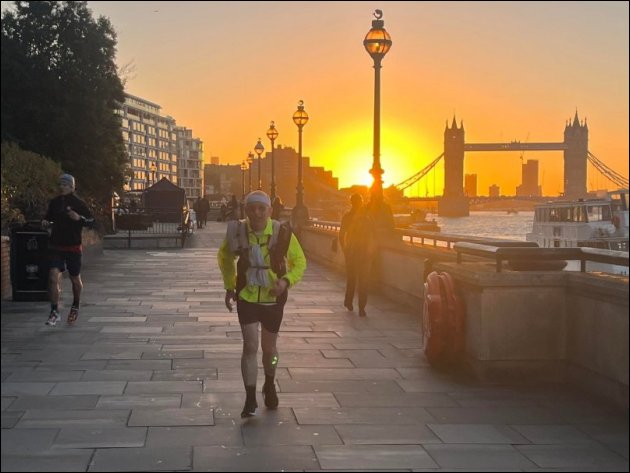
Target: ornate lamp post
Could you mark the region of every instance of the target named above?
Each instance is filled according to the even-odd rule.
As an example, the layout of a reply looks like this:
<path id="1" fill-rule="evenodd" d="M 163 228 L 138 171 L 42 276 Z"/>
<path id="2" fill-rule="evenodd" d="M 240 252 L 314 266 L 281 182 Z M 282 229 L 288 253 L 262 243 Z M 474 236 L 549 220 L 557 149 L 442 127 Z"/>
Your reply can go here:
<path id="1" fill-rule="evenodd" d="M 257 189 L 260 190 L 262 189 L 261 172 L 261 156 L 264 151 L 264 147 L 261 141 L 260 137 L 254 148 L 254 150 L 258 156 L 258 185 Z"/>
<path id="2" fill-rule="evenodd" d="M 363 44 L 366 50 L 374 60 L 375 78 L 374 95 L 374 127 L 373 160 L 372 168 L 370 171 L 374 180 L 371 192 L 382 196 L 382 175 L 384 171 L 381 167 L 380 158 L 380 77 L 381 61 L 391 47 L 392 43 L 391 37 L 384 28 L 384 21 L 381 19 L 383 14 L 381 10 L 375 10 L 374 15 L 376 19 L 372 21 L 372 27 L 368 32 L 363 42 Z"/>
<path id="3" fill-rule="evenodd" d="M 271 120 L 270 127 L 265 135 L 270 139 L 271 143 L 271 182 L 270 189 L 271 201 L 273 202 L 276 196 L 275 175 L 274 143 L 278 135 L 278 132 L 275 127 L 275 122 Z"/>
<path id="4" fill-rule="evenodd" d="M 249 179 L 248 192 L 252 192 L 252 179 L 251 181 L 252 175 L 251 177 L 252 165 L 254 160 L 254 156 L 251 150 L 248 154 L 248 156 L 247 160 L 249 171 Z"/>
<path id="5" fill-rule="evenodd" d="M 241 165 L 242 177 L 242 197 L 244 200 L 245 192 L 245 171 L 247 170 L 247 166 L 244 160 Z"/>
<path id="6" fill-rule="evenodd" d="M 298 144 L 298 174 L 296 192 L 296 204 L 293 210 L 292 216 L 294 223 L 298 226 L 304 223 L 308 220 L 308 210 L 304 204 L 303 197 L 303 184 L 302 169 L 303 165 L 302 154 L 302 130 L 304 126 L 308 121 L 309 117 L 307 113 L 304 109 L 304 103 L 302 99 L 298 103 L 298 108 L 292 117 L 294 122 L 297 126 L 299 139 Z"/>

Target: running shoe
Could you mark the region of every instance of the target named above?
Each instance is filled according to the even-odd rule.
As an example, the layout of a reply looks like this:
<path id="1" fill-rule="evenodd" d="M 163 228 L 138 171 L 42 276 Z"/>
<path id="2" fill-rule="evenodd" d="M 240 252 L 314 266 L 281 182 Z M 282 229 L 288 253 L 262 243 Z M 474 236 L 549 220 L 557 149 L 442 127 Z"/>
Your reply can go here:
<path id="1" fill-rule="evenodd" d="M 255 399 L 251 400 L 252 399 L 247 399 L 244 406 L 243 410 L 241 413 L 241 417 L 244 418 L 251 417 L 256 415 L 256 410 L 258 406 L 257 402 Z"/>
<path id="2" fill-rule="evenodd" d="M 264 402 L 266 407 L 270 409 L 277 409 L 279 402 L 278 397 L 276 392 L 275 383 L 265 383 L 262 390 Z"/>
<path id="3" fill-rule="evenodd" d="M 59 314 L 56 310 L 51 310 L 50 314 L 47 321 L 45 323 L 46 325 L 51 326 L 56 326 L 57 323 L 61 318 Z"/>
<path id="4" fill-rule="evenodd" d="M 78 317 L 79 313 L 79 309 L 77 308 L 78 307 L 72 306 L 68 315 L 67 322 L 69 325 L 73 325 L 76 321 Z"/>

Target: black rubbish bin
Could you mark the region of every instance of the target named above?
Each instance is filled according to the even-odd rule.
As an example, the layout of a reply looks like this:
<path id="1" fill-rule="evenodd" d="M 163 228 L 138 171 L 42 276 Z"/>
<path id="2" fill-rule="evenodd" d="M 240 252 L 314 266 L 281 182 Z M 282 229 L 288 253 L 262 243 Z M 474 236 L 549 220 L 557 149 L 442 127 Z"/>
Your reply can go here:
<path id="1" fill-rule="evenodd" d="M 12 297 L 14 301 L 43 301 L 48 300 L 48 232 L 42 228 L 40 222 L 28 222 L 22 226 L 11 229 L 10 262 L 10 269 L 12 288 Z"/>

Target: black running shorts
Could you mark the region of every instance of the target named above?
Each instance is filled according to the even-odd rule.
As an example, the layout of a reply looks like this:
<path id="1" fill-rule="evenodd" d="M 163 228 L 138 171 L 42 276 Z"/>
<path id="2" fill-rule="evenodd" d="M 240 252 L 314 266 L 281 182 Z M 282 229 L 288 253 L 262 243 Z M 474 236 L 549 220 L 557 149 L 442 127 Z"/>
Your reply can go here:
<path id="1" fill-rule="evenodd" d="M 243 325 L 256 322 L 260 322 L 266 330 L 272 333 L 278 333 L 283 317 L 284 303 L 269 304 L 268 305 L 252 303 L 239 299 L 237 302 L 237 308 L 239 323 Z"/>

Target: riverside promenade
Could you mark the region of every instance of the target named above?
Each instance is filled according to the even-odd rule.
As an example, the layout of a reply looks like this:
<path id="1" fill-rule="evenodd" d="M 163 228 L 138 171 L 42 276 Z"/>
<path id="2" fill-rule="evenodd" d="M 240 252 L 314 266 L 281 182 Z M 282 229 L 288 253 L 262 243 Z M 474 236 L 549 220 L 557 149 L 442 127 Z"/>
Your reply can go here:
<path id="1" fill-rule="evenodd" d="M 2 471 L 424 471 L 628 471 L 628 416 L 621 412 L 568 386 L 481 384 L 452 373 L 438 373 L 429 367 L 422 352 L 420 307 L 412 310 L 377 296 L 370 296 L 367 319 L 343 309 L 344 277 L 310 261 L 304 280 L 291 290 L 278 343 L 280 353 L 278 375 L 280 407 L 275 411 L 265 409 L 260 391 L 264 377 L 260 367 L 257 417 L 240 419 L 244 396 L 240 370 L 241 334 L 236 314 L 227 312 L 216 255 L 226 224 L 213 222 L 192 236 L 185 249 L 131 250 L 105 250 L 102 255 L 86 259 L 83 272 L 85 286 L 80 316 L 75 327 L 64 323 L 72 297 L 69 279 L 63 278 L 62 321 L 56 328 L 44 326 L 50 308 L 47 303 L 2 301 Z"/>

